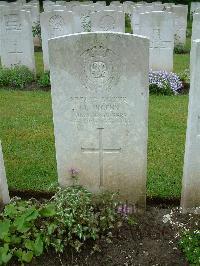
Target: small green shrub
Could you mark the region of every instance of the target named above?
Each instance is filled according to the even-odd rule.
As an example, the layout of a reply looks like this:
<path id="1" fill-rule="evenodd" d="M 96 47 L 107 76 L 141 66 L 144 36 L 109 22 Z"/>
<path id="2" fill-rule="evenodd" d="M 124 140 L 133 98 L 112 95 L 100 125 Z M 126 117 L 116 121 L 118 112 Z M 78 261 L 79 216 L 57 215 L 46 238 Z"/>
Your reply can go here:
<path id="1" fill-rule="evenodd" d="M 162 95 L 166 95 L 171 96 L 169 95 L 174 95 L 174 94 L 169 85 L 166 82 L 166 85 L 162 87 L 162 89 L 155 84 L 150 84 L 149 86 L 149 90 L 150 94 Z"/>
<path id="2" fill-rule="evenodd" d="M 49 87 L 51 85 L 50 82 L 50 72 L 49 71 L 47 72 L 43 72 L 45 73 L 41 74 L 40 78 L 38 80 L 38 85 L 41 87 Z"/>
<path id="3" fill-rule="evenodd" d="M 32 32 L 34 37 L 36 37 L 36 36 L 40 38 L 41 41 L 41 27 L 39 22 L 36 23 L 36 21 L 32 27 Z"/>
<path id="4" fill-rule="evenodd" d="M 185 254 L 189 263 L 193 265 L 200 265 L 200 231 L 198 230 L 194 230 L 196 231 L 189 231 L 184 233 L 181 238 L 180 245 L 181 248 Z"/>
<path id="5" fill-rule="evenodd" d="M 9 85 L 10 77 L 10 69 L 6 68 L 0 68 L 0 87 L 4 86 L 8 86 Z"/>
<path id="6" fill-rule="evenodd" d="M 112 229 L 121 225 L 119 221 L 120 216 L 117 212 L 118 201 L 116 199 L 116 194 L 106 193 L 96 196 L 79 186 L 71 186 L 73 187 L 60 188 L 51 200 L 41 203 L 33 199 L 28 201 L 14 200 L 6 206 L 0 217 L 0 265 L 6 264 L 10 261 L 12 257 L 16 257 L 22 263 L 29 263 L 33 257 L 37 257 L 50 247 L 54 248 L 56 252 L 63 252 L 65 247 L 71 246 L 78 252 L 86 241 L 90 239 L 94 241 L 94 247 L 96 250 L 98 246 L 95 241 L 104 236 L 109 242 L 112 235 Z"/>
<path id="7" fill-rule="evenodd" d="M 11 68 L 0 68 L 0 86 L 7 86 L 19 88 L 23 89 L 24 87 L 33 82 L 35 78 L 34 73 L 25 66 L 15 66 Z"/>
<path id="8" fill-rule="evenodd" d="M 184 46 L 186 45 L 181 44 L 177 44 L 174 48 L 174 53 L 177 54 L 184 54 L 189 53 L 189 49 L 186 47 Z"/>
<path id="9" fill-rule="evenodd" d="M 179 74 L 181 80 L 185 83 L 190 83 L 190 70 L 189 69 L 185 69 L 181 74 L 180 72 L 180 76 Z"/>

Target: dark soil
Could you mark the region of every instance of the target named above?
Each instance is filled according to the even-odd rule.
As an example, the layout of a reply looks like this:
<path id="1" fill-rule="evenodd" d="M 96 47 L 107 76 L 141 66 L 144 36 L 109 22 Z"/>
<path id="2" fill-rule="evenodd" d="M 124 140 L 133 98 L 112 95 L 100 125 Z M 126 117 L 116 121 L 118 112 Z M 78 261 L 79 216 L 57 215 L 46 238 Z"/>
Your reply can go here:
<path id="1" fill-rule="evenodd" d="M 170 213 L 170 209 L 163 209 L 156 207 L 148 206 L 147 211 L 143 214 L 137 214 L 135 217 L 137 224 L 130 226 L 127 223 L 121 227 L 120 232 L 115 232 L 112 243 L 107 243 L 106 240 L 101 240 L 99 244 L 101 252 L 92 253 L 91 243 L 87 244 L 81 253 L 76 253 L 69 249 L 67 250 L 60 256 L 53 251 L 50 251 L 42 256 L 32 261 L 31 266 L 39 266 L 46 265 L 50 266 L 63 265 L 72 265 L 77 266 L 81 265 L 102 266 L 112 265 L 114 266 L 123 265 L 127 266 L 132 265 L 179 265 L 183 266 L 188 264 L 184 256 L 178 246 L 178 242 L 174 237 L 175 233 L 176 233 L 169 223 L 163 224 L 163 215 Z M 177 216 L 178 219 L 183 220 L 184 216 L 181 215 L 181 219 Z M 13 262 L 12 261 L 11 266 L 18 265 Z"/>

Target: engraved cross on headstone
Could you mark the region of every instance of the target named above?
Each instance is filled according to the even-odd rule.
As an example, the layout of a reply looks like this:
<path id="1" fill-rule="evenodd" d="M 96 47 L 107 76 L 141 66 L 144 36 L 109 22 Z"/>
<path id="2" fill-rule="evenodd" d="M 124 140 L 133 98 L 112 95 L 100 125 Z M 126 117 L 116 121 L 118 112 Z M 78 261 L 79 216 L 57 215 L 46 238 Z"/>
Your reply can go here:
<path id="1" fill-rule="evenodd" d="M 104 153 L 117 153 L 121 152 L 121 148 L 112 149 L 104 148 L 103 143 L 103 129 L 105 128 L 97 128 L 99 132 L 99 147 L 97 148 L 87 148 L 81 147 L 81 151 L 85 153 L 98 153 L 99 155 L 99 162 L 100 180 L 100 187 L 104 186 L 103 185 L 104 173 L 104 168 L 103 157 Z"/>

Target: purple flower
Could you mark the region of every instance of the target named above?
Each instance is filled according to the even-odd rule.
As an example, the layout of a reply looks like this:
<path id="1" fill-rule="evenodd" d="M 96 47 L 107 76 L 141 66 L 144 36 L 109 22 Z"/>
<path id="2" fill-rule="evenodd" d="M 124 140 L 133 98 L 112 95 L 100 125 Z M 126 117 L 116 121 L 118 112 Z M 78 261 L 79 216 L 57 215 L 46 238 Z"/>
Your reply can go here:
<path id="1" fill-rule="evenodd" d="M 162 71 L 152 71 L 152 69 L 149 73 L 149 82 L 151 86 L 152 84 L 156 85 L 162 90 L 166 89 L 166 86 L 170 86 L 169 87 L 172 91 L 174 94 L 178 94 L 179 92 L 183 87 L 182 81 L 181 81 L 179 76 L 176 74 L 172 72 Z"/>
<path id="2" fill-rule="evenodd" d="M 79 175 L 80 171 L 78 168 L 71 167 L 69 170 L 69 175 L 70 173 L 71 177 L 77 177 Z"/>

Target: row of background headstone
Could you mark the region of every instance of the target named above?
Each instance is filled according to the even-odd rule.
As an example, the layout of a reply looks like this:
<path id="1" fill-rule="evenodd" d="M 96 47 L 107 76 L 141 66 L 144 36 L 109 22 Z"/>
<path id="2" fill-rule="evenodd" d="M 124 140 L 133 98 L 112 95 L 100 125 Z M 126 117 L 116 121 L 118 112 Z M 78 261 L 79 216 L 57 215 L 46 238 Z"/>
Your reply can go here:
<path id="1" fill-rule="evenodd" d="M 23 4 L 20 9 L 23 9 L 30 12 L 31 16 L 32 26 L 40 20 L 41 20 L 43 52 L 44 66 L 45 70 L 49 70 L 48 55 L 48 39 L 62 35 L 77 32 L 87 31 L 91 29 L 88 28 L 91 12 L 97 10 L 111 9 L 116 10 L 115 15 L 115 20 L 118 20 L 118 26 L 115 30 L 114 27 L 107 30 L 124 32 L 125 28 L 125 20 L 123 10 L 123 6 L 120 5 L 118 1 L 112 2 L 109 7 L 105 7 L 105 2 L 100 5 L 98 3 L 90 5 L 82 5 L 78 2 L 72 1 L 68 3 L 61 1 L 57 1 L 57 3 L 63 2 L 63 5 L 54 5 L 54 2 L 46 1 L 44 3 L 44 7 L 48 10 L 54 10 L 58 7 L 58 11 L 44 12 L 39 15 L 39 7 L 37 2 L 33 1 L 28 4 Z M 174 44 L 173 35 L 174 29 L 172 25 L 174 24 L 173 17 L 164 12 L 144 15 L 143 14 L 141 19 L 139 14 L 149 10 L 150 5 L 137 5 L 135 8 L 130 2 L 126 2 L 124 7 L 126 12 L 132 17 L 131 22 L 134 33 L 148 36 L 152 42 L 150 60 L 150 67 L 153 69 L 158 70 L 162 67 L 163 70 L 173 71 L 173 52 Z M 31 44 L 31 37 L 30 28 L 28 25 L 28 15 L 24 12 L 20 12 L 21 25 L 24 30 L 17 32 L 22 34 L 16 34 L 14 26 L 8 29 L 7 25 L 2 32 L 3 39 L 2 42 L 2 64 L 8 67 L 16 63 L 27 65 L 30 69 L 34 70 L 34 65 L 33 48 Z M 187 17 L 187 6 L 180 5 L 178 6 L 172 6 L 172 4 L 166 6 L 162 5 L 158 2 L 152 2 L 152 10 L 161 10 L 166 7 L 168 11 L 174 11 L 175 15 L 176 36 L 178 36 L 178 42 L 184 44 L 186 39 Z M 92 31 L 106 30 L 106 29 L 100 27 L 101 24 L 97 17 L 101 12 L 93 14 L 92 27 Z M 7 14 L 11 11 L 18 6 L 19 1 L 11 3 L 11 9 L 5 10 L 7 13 L 6 19 L 10 18 Z M 63 11 L 66 4 L 69 4 L 73 13 Z M 23 45 L 29 51 L 24 56 L 22 49 Z M 106 18 L 110 17 L 111 19 L 110 23 L 112 24 L 112 16 L 107 14 Z M 12 12 L 12 18 L 17 16 Z M 6 21 L 2 21 L 2 25 L 6 24 Z M 72 26 L 72 20 L 74 18 L 74 25 Z M 85 22 L 81 21 L 83 16 Z M 13 34 L 10 33 L 13 28 Z M 37 42 L 37 38 L 35 38 L 35 43 Z M 162 65 L 157 62 L 163 62 Z M 151 24 L 147 22 L 151 20 Z M 165 32 L 169 33 L 165 36 Z"/>

